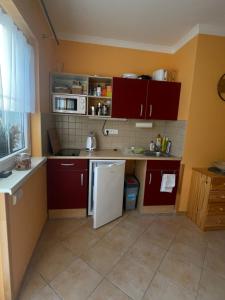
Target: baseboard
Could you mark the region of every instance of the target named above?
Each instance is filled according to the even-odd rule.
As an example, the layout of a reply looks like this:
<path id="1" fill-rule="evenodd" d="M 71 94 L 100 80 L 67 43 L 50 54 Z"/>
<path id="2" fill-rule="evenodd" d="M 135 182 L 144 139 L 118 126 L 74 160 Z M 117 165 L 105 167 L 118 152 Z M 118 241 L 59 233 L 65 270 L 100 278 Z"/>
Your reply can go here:
<path id="1" fill-rule="evenodd" d="M 52 210 L 48 210 L 49 217 L 50 219 L 59 218 L 73 218 L 86 217 L 86 209 L 56 209 Z"/>

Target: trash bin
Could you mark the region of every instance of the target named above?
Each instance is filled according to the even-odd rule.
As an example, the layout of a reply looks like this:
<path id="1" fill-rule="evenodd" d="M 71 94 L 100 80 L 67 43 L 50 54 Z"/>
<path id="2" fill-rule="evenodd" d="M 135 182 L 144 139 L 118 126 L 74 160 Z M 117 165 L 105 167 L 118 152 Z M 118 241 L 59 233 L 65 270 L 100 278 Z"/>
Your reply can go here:
<path id="1" fill-rule="evenodd" d="M 127 176 L 125 177 L 124 192 L 124 209 L 127 210 L 132 210 L 136 208 L 137 200 L 139 189 L 139 183 L 136 177 L 134 176 Z"/>

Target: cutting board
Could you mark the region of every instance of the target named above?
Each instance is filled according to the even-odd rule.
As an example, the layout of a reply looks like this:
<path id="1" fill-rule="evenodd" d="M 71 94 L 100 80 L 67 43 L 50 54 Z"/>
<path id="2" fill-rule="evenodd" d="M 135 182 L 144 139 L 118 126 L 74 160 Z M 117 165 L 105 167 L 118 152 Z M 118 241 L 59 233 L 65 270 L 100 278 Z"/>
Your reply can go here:
<path id="1" fill-rule="evenodd" d="M 61 147 L 59 137 L 57 132 L 55 128 L 50 128 L 52 129 L 48 129 L 48 133 L 49 139 L 51 146 L 53 154 L 54 154 L 58 153 L 61 149 Z"/>

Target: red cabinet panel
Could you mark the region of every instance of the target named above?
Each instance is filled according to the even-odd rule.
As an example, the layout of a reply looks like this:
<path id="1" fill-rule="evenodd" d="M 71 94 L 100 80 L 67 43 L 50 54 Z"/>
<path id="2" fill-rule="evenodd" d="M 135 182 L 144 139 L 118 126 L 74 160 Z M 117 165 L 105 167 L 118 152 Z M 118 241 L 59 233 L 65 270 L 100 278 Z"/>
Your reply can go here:
<path id="1" fill-rule="evenodd" d="M 146 114 L 145 119 L 171 120 L 176 120 L 177 118 L 179 102 L 181 84 L 177 82 L 173 82 L 157 81 L 151 80 L 153 81 L 149 81 L 148 91 L 147 104 Z"/>
<path id="2" fill-rule="evenodd" d="M 145 206 L 156 205 L 174 205 L 176 200 L 177 186 L 178 185 L 179 171 L 180 162 L 178 161 L 149 161 L 147 166 L 145 186 L 144 200 L 144 204 Z M 172 193 L 162 192 L 160 192 L 161 183 L 162 179 L 162 175 L 165 173 L 166 174 L 176 174 L 176 185 L 173 189 Z"/>
<path id="3" fill-rule="evenodd" d="M 115 77 L 113 80 L 112 112 L 112 117 L 134 119 L 147 119 L 170 120 L 176 120 L 177 118 L 181 85 L 181 84 L 177 82 L 170 82 L 149 80 L 145 80 L 121 78 Z"/>
<path id="4" fill-rule="evenodd" d="M 112 117 L 117 118 L 141 119 L 145 118 L 145 114 L 147 94 L 147 90 L 148 82 L 147 80 L 131 79 L 114 77 L 113 80 L 112 108 Z"/>
<path id="5" fill-rule="evenodd" d="M 48 209 L 70 209 L 87 208 L 88 181 L 88 168 L 87 170 L 88 162 L 85 160 L 56 159 L 48 160 L 47 168 L 48 196 Z"/>

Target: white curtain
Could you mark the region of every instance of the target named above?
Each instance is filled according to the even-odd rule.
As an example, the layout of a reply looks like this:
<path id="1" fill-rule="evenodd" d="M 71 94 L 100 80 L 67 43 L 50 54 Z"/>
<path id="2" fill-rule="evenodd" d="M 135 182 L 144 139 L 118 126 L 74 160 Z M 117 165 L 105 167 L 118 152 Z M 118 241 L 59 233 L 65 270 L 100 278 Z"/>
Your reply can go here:
<path id="1" fill-rule="evenodd" d="M 23 112 L 35 112 L 35 64 L 34 51 L 31 45 L 30 46 L 22 32 L 18 30 L 12 19 L 0 9 L 0 110 L 4 111 Z"/>

